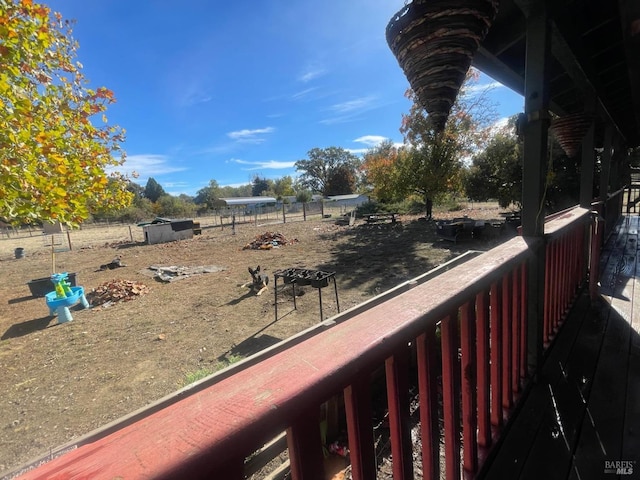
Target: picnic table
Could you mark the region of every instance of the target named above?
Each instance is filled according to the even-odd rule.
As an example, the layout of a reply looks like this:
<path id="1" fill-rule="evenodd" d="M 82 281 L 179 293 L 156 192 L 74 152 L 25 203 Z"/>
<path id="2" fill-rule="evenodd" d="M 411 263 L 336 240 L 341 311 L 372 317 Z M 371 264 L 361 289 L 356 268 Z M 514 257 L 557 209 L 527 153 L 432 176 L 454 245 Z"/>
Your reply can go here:
<path id="1" fill-rule="evenodd" d="M 500 212 L 500 216 L 504 217 L 505 221 L 505 225 L 506 229 L 514 233 L 519 231 L 519 228 L 521 224 L 521 211 L 509 211 L 507 212 Z"/>
<path id="2" fill-rule="evenodd" d="M 377 223 L 386 222 L 390 220 L 392 224 L 395 223 L 399 220 L 399 214 L 395 212 L 380 212 L 378 213 L 373 213 L 365 215 L 365 221 L 368 223 Z"/>
<path id="3" fill-rule="evenodd" d="M 468 218 L 457 218 L 450 221 L 439 221 L 436 225 L 436 232 L 442 239 L 451 241 L 455 243 L 462 237 L 474 238 L 479 236 L 485 225 L 485 221 L 481 220 L 476 220 Z"/>

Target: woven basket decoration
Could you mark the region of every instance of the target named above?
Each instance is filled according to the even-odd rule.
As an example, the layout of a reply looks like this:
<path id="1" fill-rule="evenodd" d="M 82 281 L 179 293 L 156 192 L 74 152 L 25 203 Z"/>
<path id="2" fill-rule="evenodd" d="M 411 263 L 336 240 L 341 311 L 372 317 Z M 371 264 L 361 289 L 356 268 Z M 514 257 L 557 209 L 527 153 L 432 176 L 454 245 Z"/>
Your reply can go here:
<path id="1" fill-rule="evenodd" d="M 439 132 L 443 129 L 451 109 L 480 42 L 483 40 L 497 12 L 499 0 L 414 0 L 394 15 L 387 26 L 386 33 L 387 42 L 422 105 L 428 113 L 435 129 Z"/>
<path id="2" fill-rule="evenodd" d="M 573 157 L 579 152 L 582 140 L 587 131 L 591 125 L 594 119 L 593 115 L 582 113 L 576 113 L 563 116 L 552 120 L 550 128 L 552 133 L 556 138 L 558 142 L 568 157 Z"/>

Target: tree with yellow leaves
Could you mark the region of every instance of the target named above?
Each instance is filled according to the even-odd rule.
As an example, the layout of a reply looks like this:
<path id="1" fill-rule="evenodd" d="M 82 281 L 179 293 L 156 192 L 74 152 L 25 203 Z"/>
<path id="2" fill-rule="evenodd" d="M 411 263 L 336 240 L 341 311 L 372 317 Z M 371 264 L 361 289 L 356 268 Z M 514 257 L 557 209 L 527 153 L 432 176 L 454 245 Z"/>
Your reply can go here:
<path id="1" fill-rule="evenodd" d="M 72 225 L 80 223 L 93 212 L 115 210 L 128 206 L 133 195 L 126 189 L 127 179 L 119 173 L 107 173 L 125 161 L 121 147 L 124 137 L 124 130 L 108 123 L 105 113 L 107 106 L 115 101 L 113 93 L 105 87 L 90 89 L 82 72 L 82 65 L 76 59 L 77 44 L 72 35 L 72 23 L 43 5 L 29 0 L 0 0 L 0 219 L 11 223 L 60 222 Z"/>
<path id="2" fill-rule="evenodd" d="M 491 131 L 489 127 L 495 119 L 494 108 L 487 95 L 488 91 L 470 87 L 477 87 L 478 73 L 472 68 L 468 73 L 443 130 L 436 129 L 431 119 L 413 91 L 409 89 L 406 95 L 412 102 L 409 113 L 403 116 L 400 130 L 404 137 L 404 147 L 398 148 L 391 143 L 384 143 L 366 154 L 363 166 L 368 183 L 372 185 L 376 196 L 382 200 L 397 201 L 417 194 L 424 202 L 427 217 L 431 218 L 433 201 L 448 193 L 453 193 L 460 190 L 460 176 L 464 160 L 483 148 Z"/>

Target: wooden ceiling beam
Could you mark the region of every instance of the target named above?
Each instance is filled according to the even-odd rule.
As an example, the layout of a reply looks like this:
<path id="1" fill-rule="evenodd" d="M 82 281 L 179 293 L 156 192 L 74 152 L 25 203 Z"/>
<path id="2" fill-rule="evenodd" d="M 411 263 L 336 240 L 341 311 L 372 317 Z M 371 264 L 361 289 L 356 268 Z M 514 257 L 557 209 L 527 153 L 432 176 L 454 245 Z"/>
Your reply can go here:
<path id="1" fill-rule="evenodd" d="M 577 57 L 571 49 L 563 34 L 554 21 L 552 21 L 552 54 L 563 67 L 579 89 L 583 92 L 585 96 L 594 96 L 596 99 L 595 103 L 596 111 L 603 119 L 612 124 L 620 136 L 625 137 L 620 128 L 598 94 L 600 90 L 596 85 L 599 87 L 597 77 L 588 64 L 579 61 Z M 582 54 L 581 58 L 588 58 Z"/>
<path id="2" fill-rule="evenodd" d="M 596 100 L 596 111 L 608 122 L 612 124 L 620 136 L 625 137 L 621 130 L 597 93 L 599 91 L 597 87 L 597 78 L 592 71 L 585 71 L 590 69 L 590 65 L 585 65 L 585 60 L 581 63 L 570 47 L 565 37 L 566 31 L 561 31 L 556 22 L 556 13 L 561 11 L 567 2 L 560 1 L 554 2 L 547 2 L 544 0 L 513 0 L 516 6 L 521 9 L 525 17 L 529 15 L 542 5 L 550 3 L 551 31 L 552 38 L 551 47 L 551 53 L 561 65 L 579 89 L 584 93 L 585 97 L 595 96 Z M 586 55 L 581 55 L 580 58 L 587 59 Z M 561 113 L 554 110 L 554 113 L 563 114 Z"/>
<path id="3" fill-rule="evenodd" d="M 475 55 L 473 59 L 472 65 L 495 80 L 496 80 L 520 95 L 524 96 L 524 75 L 513 70 L 500 60 L 494 55 L 481 45 Z M 550 100 L 550 109 L 559 115 L 563 115 L 568 113 L 559 105 Z"/>
<path id="4" fill-rule="evenodd" d="M 490 29 L 483 43 L 487 49 L 491 51 L 497 57 L 515 45 L 523 41 L 526 36 L 524 18 L 520 15 L 515 16 L 511 15 L 508 21 L 503 22 L 499 28 Z"/>

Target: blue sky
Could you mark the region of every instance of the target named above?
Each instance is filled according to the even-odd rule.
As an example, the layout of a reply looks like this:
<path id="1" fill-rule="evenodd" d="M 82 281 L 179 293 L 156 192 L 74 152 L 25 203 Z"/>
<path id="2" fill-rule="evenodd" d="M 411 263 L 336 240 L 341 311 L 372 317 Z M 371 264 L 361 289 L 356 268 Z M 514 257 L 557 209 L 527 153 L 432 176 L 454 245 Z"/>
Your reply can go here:
<path id="1" fill-rule="evenodd" d="M 237 0 L 229 2 L 210 0 L 186 0 L 182 2 L 159 0 L 42 0 L 66 18 L 77 20 L 73 35 L 79 44 L 78 58 L 92 87 L 105 86 L 114 91 L 118 102 L 107 110 L 109 121 L 124 127 L 128 134 L 125 146 L 127 160 L 122 172 L 136 171 L 140 176 L 135 181 L 143 186 L 151 176 L 169 193 L 193 195 L 213 179 L 223 186 L 248 184 L 255 175 L 273 179 L 296 174 L 292 163 L 305 157 L 310 148 L 338 146 L 359 154 L 385 138 L 401 143 L 399 130 L 402 113 L 407 113 L 411 104 L 403 97 L 408 83 L 385 41 L 385 28 L 392 15 L 404 5 L 404 0 Z M 501 118 L 522 111 L 522 98 L 503 86 L 491 90 Z M 492 79 L 482 76 L 481 84 L 490 84 Z"/>

